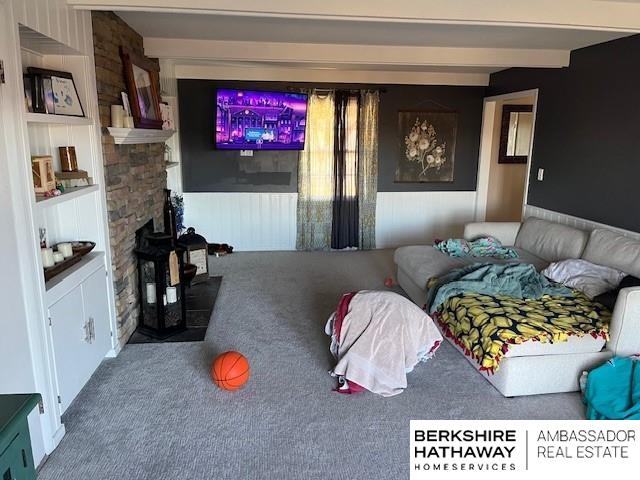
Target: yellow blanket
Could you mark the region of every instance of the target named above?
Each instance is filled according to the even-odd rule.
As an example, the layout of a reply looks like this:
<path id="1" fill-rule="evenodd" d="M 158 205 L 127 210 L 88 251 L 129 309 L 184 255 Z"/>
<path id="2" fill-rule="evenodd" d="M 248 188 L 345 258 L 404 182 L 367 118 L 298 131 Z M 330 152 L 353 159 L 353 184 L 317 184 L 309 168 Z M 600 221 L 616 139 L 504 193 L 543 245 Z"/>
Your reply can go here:
<path id="1" fill-rule="evenodd" d="M 608 325 L 612 314 L 602 305 L 592 301 L 582 293 L 574 291 L 574 297 L 561 297 L 545 295 L 538 299 L 520 299 L 503 296 L 492 296 L 473 293 L 465 293 L 448 298 L 435 312 L 434 317 L 439 323 L 445 334 L 464 350 L 465 354 L 477 360 L 483 370 L 493 373 L 498 369 L 501 360 L 512 344 L 519 344 L 526 341 L 557 342 L 567 341 L 569 335 L 602 337 L 608 340 Z"/>

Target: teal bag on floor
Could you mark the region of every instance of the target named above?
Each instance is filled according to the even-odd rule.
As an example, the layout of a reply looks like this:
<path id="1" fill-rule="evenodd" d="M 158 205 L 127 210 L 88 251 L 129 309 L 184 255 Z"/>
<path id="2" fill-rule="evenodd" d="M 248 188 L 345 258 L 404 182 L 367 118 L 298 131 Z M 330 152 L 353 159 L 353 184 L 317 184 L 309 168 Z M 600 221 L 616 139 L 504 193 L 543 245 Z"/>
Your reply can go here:
<path id="1" fill-rule="evenodd" d="M 640 368 L 639 364 L 640 360 L 627 357 L 615 357 L 588 373 L 584 398 L 587 408 L 586 417 L 591 420 L 640 420 Z"/>

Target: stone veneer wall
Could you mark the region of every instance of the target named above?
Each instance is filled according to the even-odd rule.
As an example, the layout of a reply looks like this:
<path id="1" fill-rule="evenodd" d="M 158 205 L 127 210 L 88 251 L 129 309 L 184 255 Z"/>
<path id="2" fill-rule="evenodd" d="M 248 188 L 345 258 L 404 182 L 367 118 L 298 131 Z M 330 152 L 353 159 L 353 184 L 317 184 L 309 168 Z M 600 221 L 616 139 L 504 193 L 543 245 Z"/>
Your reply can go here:
<path id="1" fill-rule="evenodd" d="M 137 293 L 137 263 L 133 251 L 135 244 L 135 231 L 150 219 L 154 219 L 156 230 L 162 229 L 164 192 L 166 185 L 166 171 L 162 144 L 115 145 L 106 128 L 110 123 L 110 105 L 121 104 L 121 91 L 127 91 L 119 51 L 121 45 L 143 56 L 143 38 L 114 13 L 94 11 L 92 16 L 96 72 L 105 172 L 105 179 L 116 305 L 118 324 L 118 340 L 122 346 L 126 342 L 137 326 L 139 311 Z"/>

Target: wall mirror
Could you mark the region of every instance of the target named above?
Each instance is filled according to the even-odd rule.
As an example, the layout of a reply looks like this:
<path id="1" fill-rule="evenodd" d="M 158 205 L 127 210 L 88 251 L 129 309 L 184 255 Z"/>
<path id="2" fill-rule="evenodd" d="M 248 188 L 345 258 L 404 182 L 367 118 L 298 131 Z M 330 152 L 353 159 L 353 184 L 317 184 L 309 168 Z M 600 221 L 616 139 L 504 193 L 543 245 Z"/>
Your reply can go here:
<path id="1" fill-rule="evenodd" d="M 533 114 L 531 105 L 504 105 L 502 113 L 500 144 L 500 149 L 498 163 L 527 163 L 530 148 L 533 126 Z"/>

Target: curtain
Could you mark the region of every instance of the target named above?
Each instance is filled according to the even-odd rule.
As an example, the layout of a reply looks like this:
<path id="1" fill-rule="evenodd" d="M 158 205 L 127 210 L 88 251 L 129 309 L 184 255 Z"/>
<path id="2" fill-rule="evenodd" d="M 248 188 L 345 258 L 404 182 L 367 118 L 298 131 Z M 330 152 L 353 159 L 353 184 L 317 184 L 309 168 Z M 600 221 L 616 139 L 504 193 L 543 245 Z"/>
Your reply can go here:
<path id="1" fill-rule="evenodd" d="M 335 98 L 334 154 L 334 186 L 331 248 L 336 249 L 359 246 L 358 179 L 358 113 L 359 96 L 349 91 L 336 91 Z"/>
<path id="2" fill-rule="evenodd" d="M 334 177 L 333 158 L 335 111 L 334 92 L 313 92 L 309 94 L 305 138 L 305 148 L 300 154 L 298 176 L 297 229 L 297 238 L 296 247 L 300 250 L 325 250 L 330 248 L 331 242 L 332 220 L 332 208 Z"/>
<path id="3" fill-rule="evenodd" d="M 375 249 L 375 227 L 378 174 L 378 125 L 379 91 L 362 91 L 360 97 L 358 128 L 358 154 L 357 177 L 358 186 L 357 190 L 359 215 L 359 240 L 358 245 L 361 250 Z"/>

